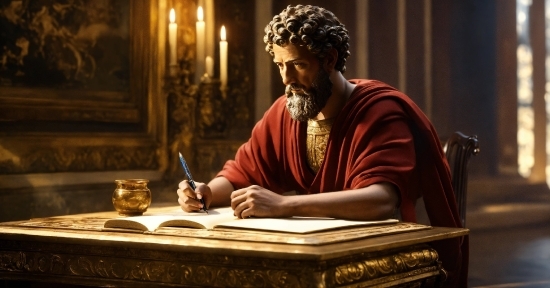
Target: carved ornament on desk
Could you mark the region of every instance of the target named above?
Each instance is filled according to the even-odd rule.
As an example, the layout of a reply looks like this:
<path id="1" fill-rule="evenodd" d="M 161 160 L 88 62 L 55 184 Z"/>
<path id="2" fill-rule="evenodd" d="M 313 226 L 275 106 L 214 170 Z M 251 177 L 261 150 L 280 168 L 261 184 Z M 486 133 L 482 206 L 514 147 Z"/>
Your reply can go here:
<path id="1" fill-rule="evenodd" d="M 174 262 L 118 258 L 98 256 L 78 256 L 37 252 L 0 252 L 0 271 L 40 273 L 55 275 L 67 279 L 71 276 L 84 276 L 116 280 L 132 280 L 136 281 L 178 284 L 194 286 L 205 285 L 211 287 L 305 287 L 300 282 L 299 273 L 295 275 L 283 270 L 275 270 L 256 267 L 259 259 L 252 259 L 247 263 L 250 268 L 243 267 L 239 268 L 226 268 L 215 265 L 202 265 L 191 262 L 179 261 Z"/>
<path id="2" fill-rule="evenodd" d="M 97 246 L 61 243 L 31 242 L 15 240 L 0 241 L 0 271 L 23 272 L 27 280 L 33 277 L 40 279 L 45 275 L 54 276 L 61 281 L 69 282 L 75 276 L 95 277 L 90 281 L 110 283 L 130 283 L 134 281 L 178 284 L 192 286 L 205 285 L 213 287 L 244 286 L 260 286 L 309 287 L 317 285 L 319 279 L 323 279 L 327 286 L 364 285 L 379 285 L 385 283 L 407 283 L 411 278 L 420 279 L 437 276 L 443 273 L 436 251 L 425 245 L 381 251 L 360 253 L 323 261 L 267 258 L 245 255 L 208 254 L 134 248 L 121 249 L 115 245 Z M 152 234 L 170 236 L 241 241 L 244 246 L 249 241 L 258 242 L 300 245 L 321 245 L 392 234 L 421 229 L 430 229 L 430 227 L 413 223 L 399 223 L 395 225 L 351 228 L 347 234 L 340 231 L 329 231 L 307 235 L 296 235 L 285 238 L 283 234 L 250 231 L 212 230 L 163 227 Z M 53 217 L 1 224 L 8 227 L 46 227 L 78 230 L 85 235 L 99 232 L 106 218 L 97 217 L 83 218 L 75 224 L 75 218 Z M 127 237 L 142 237 L 129 233 Z M 150 244 L 160 244 L 153 240 Z"/>
<path id="3" fill-rule="evenodd" d="M 0 251 L 0 271 L 21 272 L 30 272 L 29 279 L 33 276 L 39 278 L 41 273 L 58 276 L 61 281 L 66 281 L 73 276 L 81 276 L 94 277 L 98 280 L 118 280 L 165 283 L 188 285 L 206 285 L 210 287 L 310 287 L 322 278 L 327 286 L 333 286 L 357 284 L 380 284 L 397 281 L 410 277 L 426 274 L 438 275 L 440 267 L 437 261 L 437 253 L 432 249 L 424 246 L 393 254 L 371 257 L 335 267 L 331 262 L 299 261 L 202 254 L 180 253 L 163 258 L 163 252 L 144 251 L 141 259 L 134 255 L 123 255 L 130 251 L 109 256 L 100 256 L 96 254 L 99 250 L 90 255 L 78 254 L 78 246 L 72 245 L 64 247 L 52 244 L 52 247 L 43 247 L 29 251 Z M 56 252 L 64 248 L 68 250 L 63 253 Z M 149 260 L 153 259 L 168 259 L 164 261 Z M 3 243 L 13 247 L 13 243 Z M 85 249 L 80 252 L 91 253 Z M 225 267 L 219 266 L 222 262 Z"/>
<path id="4" fill-rule="evenodd" d="M 364 281 L 374 279 L 378 279 L 385 276 L 390 276 L 392 281 L 413 275 L 410 274 L 427 273 L 431 272 L 435 276 L 439 276 L 441 268 L 438 259 L 438 253 L 433 249 L 425 246 L 423 247 L 416 247 L 408 251 L 401 252 L 387 256 L 372 258 L 360 261 L 349 263 L 335 267 L 333 273 L 328 273 L 335 278 L 328 281 L 340 285 Z"/>

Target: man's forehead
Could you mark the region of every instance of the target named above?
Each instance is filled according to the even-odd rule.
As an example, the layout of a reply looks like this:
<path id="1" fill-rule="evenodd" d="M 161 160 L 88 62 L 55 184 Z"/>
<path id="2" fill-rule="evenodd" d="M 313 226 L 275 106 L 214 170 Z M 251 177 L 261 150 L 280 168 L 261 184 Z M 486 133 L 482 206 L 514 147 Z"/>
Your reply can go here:
<path id="1" fill-rule="evenodd" d="M 284 62 L 291 61 L 297 59 L 306 59 L 312 57 L 314 57 L 312 53 L 305 46 L 290 44 L 285 45 L 281 46 L 274 44 L 273 46 L 274 58 L 274 62 Z"/>

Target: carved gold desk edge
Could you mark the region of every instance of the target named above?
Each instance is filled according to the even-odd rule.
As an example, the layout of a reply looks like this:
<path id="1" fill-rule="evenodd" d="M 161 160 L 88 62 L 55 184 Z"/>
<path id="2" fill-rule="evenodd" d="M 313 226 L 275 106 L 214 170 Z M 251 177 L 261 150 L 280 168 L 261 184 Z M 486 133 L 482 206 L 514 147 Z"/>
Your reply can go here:
<path id="1" fill-rule="evenodd" d="M 0 276 L 26 279 L 29 273 L 39 278 L 45 275 L 62 275 L 64 280 L 75 284 L 75 277 L 88 277 L 101 278 L 102 283 L 120 283 L 125 281 L 162 284 L 170 285 L 245 286 L 277 286 L 296 287 L 325 285 L 330 287 L 360 284 L 370 286 L 404 283 L 412 279 L 433 278 L 443 272 L 436 251 L 423 243 L 467 234 L 468 230 L 437 227 L 381 236 L 315 245 L 308 243 L 280 243 L 248 242 L 188 237 L 178 237 L 168 234 L 132 234 L 116 232 L 82 231 L 19 226 L 13 222 L 0 224 Z M 228 231 L 232 233 L 243 233 L 243 231 Z M 98 217 L 99 222 L 106 220 Z"/>
<path id="2" fill-rule="evenodd" d="M 29 221 L 19 221 L 15 222 L 0 223 L 0 235 L 5 234 L 17 235 L 21 234 L 24 239 L 32 236 L 46 238 L 53 235 L 65 238 L 72 242 L 87 241 L 97 238 L 104 242 L 108 241 L 116 244 L 122 242 L 126 245 L 139 245 L 145 241 L 151 245 L 167 246 L 171 249 L 183 250 L 193 247 L 192 249 L 219 249 L 222 242 L 225 248 L 231 251 L 245 247 L 253 248 L 257 252 L 265 251 L 271 253 L 279 251 L 283 253 L 289 249 L 308 255 L 313 258 L 323 255 L 327 256 L 326 249 L 333 249 L 335 256 L 348 253 L 357 252 L 357 240 L 362 244 L 362 251 L 368 251 L 392 248 L 465 235 L 470 230 L 427 226 L 411 223 L 401 223 L 389 225 L 345 229 L 301 235 L 282 233 L 270 233 L 259 231 L 233 230 L 234 229 L 215 230 L 184 228 L 162 228 L 156 232 L 150 233 L 106 232 L 99 227 L 94 230 L 74 229 L 57 229 L 53 226 L 25 225 Z M 93 218 L 96 223 L 102 223 L 107 219 Z M 408 229 L 401 230 L 394 228 L 403 225 Z M 53 217 L 49 218 L 36 219 L 37 223 L 45 219 L 58 219 Z M 334 247 L 343 247 L 335 251 Z M 373 231 L 377 233 L 368 233 Z"/>
<path id="3" fill-rule="evenodd" d="M 103 224 L 108 218 L 88 217 L 72 219 L 66 218 L 51 217 L 49 218 L 34 219 L 23 221 L 0 223 L 0 227 L 5 226 L 24 228 L 31 227 L 42 229 L 84 231 L 95 232 L 99 231 L 108 232 L 125 232 L 135 234 L 147 234 L 164 235 L 180 237 L 185 237 L 215 239 L 223 240 L 228 239 L 235 239 L 240 241 L 272 243 L 282 243 L 300 245 L 324 245 L 336 242 L 350 241 L 363 238 L 376 237 L 419 230 L 431 229 L 431 227 L 412 223 L 407 223 L 403 222 L 387 225 L 376 225 L 365 227 L 354 227 L 343 230 L 339 229 L 304 234 L 296 233 L 273 232 L 269 231 L 225 228 L 218 228 L 211 230 L 180 227 L 162 227 L 152 232 L 145 232 L 127 229 L 107 228 L 103 228 Z"/>
<path id="4" fill-rule="evenodd" d="M 436 251 L 424 244 L 397 251 L 389 251 L 385 254 L 364 254 L 337 261 L 325 261 L 319 262 L 248 257 L 234 257 L 212 254 L 190 254 L 153 251 L 140 251 L 140 257 L 116 254 L 104 252 L 99 254 L 90 251 L 86 248 L 70 245 L 61 252 L 53 247 L 42 247 L 41 251 L 23 249 L 23 251 L 0 251 L 0 276 L 13 279 L 41 279 L 45 276 L 57 276 L 61 282 L 79 284 L 93 278 L 96 284 L 106 285 L 115 283 L 119 285 L 142 283 L 149 284 L 173 284 L 187 286 L 236 287 L 333 287 L 351 285 L 369 286 L 408 283 L 438 276 L 443 272 Z"/>
<path id="5" fill-rule="evenodd" d="M 79 283 L 75 277 L 96 277 L 98 282 L 102 284 L 120 281 L 134 281 L 150 283 L 168 283 L 193 286 L 204 285 L 215 287 L 240 286 L 258 287 L 263 286 L 305 287 L 319 286 L 333 287 L 359 283 L 366 286 L 388 283 L 405 283 L 412 279 L 421 279 L 439 276 L 442 270 L 436 251 L 426 245 L 415 245 L 410 247 L 367 253 L 362 253 L 325 261 L 315 261 L 299 259 L 278 259 L 263 257 L 252 257 L 245 255 L 226 255 L 215 253 L 191 253 L 142 249 L 123 248 L 118 246 L 96 247 L 75 244 L 51 243 L 47 244 L 41 243 L 11 243 L 0 249 L 0 275 L 10 276 L 16 279 L 40 279 L 47 275 L 57 275 L 68 283 Z M 8 271 L 19 275 L 8 275 Z M 10 243 L 0 240 L 3 245 Z"/>

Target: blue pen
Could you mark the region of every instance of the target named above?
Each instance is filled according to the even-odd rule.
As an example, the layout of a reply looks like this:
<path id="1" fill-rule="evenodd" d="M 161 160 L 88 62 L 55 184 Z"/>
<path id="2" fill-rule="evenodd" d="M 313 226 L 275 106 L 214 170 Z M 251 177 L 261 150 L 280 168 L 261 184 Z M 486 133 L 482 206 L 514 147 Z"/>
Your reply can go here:
<path id="1" fill-rule="evenodd" d="M 183 157 L 181 153 L 179 153 L 179 156 L 181 164 L 188 179 L 190 185 L 193 190 L 196 190 L 196 186 L 186 162 Z M 207 209 L 203 198 L 202 197 L 199 201 L 203 205 L 203 209 L 208 215 L 208 211 Z"/>

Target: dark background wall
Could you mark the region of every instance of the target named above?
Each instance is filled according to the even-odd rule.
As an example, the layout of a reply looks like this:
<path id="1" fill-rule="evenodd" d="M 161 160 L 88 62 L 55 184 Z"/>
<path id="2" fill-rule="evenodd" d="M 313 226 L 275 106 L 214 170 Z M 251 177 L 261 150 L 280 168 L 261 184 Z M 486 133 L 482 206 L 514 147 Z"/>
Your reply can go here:
<path id="1" fill-rule="evenodd" d="M 451 1 L 451 43 L 449 51 L 451 58 L 451 87 L 449 113 L 449 130 L 461 130 L 468 134 L 477 134 L 482 142 L 483 147 L 487 147 L 475 162 L 476 172 L 491 175 L 496 175 L 497 154 L 495 149 L 489 147 L 497 147 L 496 110 L 496 47 L 497 43 L 496 32 L 496 9 L 497 1 L 483 1 L 468 0 L 464 1 Z M 510 126 L 510 133 L 515 133 Z"/>
<path id="2" fill-rule="evenodd" d="M 497 71 L 497 48 L 501 39 L 497 38 L 500 23 L 507 25 L 515 25 L 515 14 L 499 15 L 499 6 L 515 5 L 515 1 L 466 0 L 462 1 L 445 0 L 435 1 L 410 0 L 399 2 L 398 0 L 368 1 L 364 14 L 355 10 L 359 8 L 356 1 L 342 1 L 314 0 L 307 3 L 330 9 L 344 23 L 350 32 L 352 46 L 346 78 L 356 78 L 357 66 L 366 64 L 356 62 L 358 53 L 368 53 L 368 78 L 381 80 L 400 89 L 400 65 L 404 66 L 405 91 L 430 117 L 443 141 L 453 132 L 458 130 L 470 135 L 477 134 L 484 151 L 471 164 L 472 174 L 495 176 L 499 174 L 498 168 L 500 159 L 499 148 L 498 133 L 497 76 L 501 73 L 507 72 L 505 81 L 515 82 L 515 64 L 507 68 L 511 71 Z M 368 33 L 367 51 L 356 51 L 353 44 L 359 33 Z M 278 72 L 274 67 L 272 75 L 274 97 L 281 95 L 283 90 Z M 288 5 L 296 5 L 293 1 L 284 1 L 272 2 L 273 15 L 278 13 Z M 362 14 L 367 18 L 367 27 L 357 27 L 357 16 Z M 508 130 L 499 132 L 515 135 L 515 126 L 510 126 Z M 514 63 L 515 53 L 502 56 L 510 58 L 509 62 Z M 400 42 L 400 29 L 404 29 L 404 40 Z M 399 58 L 400 48 L 404 54 L 404 61 Z M 424 22 L 427 16 L 430 20 L 427 29 Z M 400 23 L 399 16 L 404 16 L 404 25 Z M 428 37 L 430 46 L 426 46 L 424 38 Z M 427 60 L 431 64 L 428 71 L 425 66 Z M 509 17 L 502 21 L 497 21 L 499 17 Z M 426 84 L 427 76 L 431 84 Z M 513 136 L 507 139 L 515 141 Z M 428 92 L 432 97 L 426 98 Z"/>

